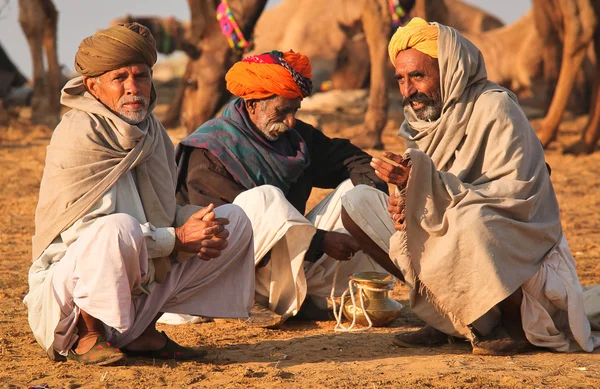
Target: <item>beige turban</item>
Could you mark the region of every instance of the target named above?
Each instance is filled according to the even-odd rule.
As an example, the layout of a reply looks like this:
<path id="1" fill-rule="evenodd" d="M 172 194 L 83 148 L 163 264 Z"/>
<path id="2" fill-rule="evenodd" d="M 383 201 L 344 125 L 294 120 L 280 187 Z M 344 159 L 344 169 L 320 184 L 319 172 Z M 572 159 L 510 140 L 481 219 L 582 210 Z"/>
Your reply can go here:
<path id="1" fill-rule="evenodd" d="M 75 59 L 74 65 L 77 72 L 83 76 L 96 77 L 109 71 L 115 70 L 128 65 L 140 63 L 146 63 L 151 69 L 157 60 L 157 53 L 154 39 L 148 28 L 136 23 L 127 23 L 127 24 L 111 27 L 84 39 L 79 46 Z"/>
<path id="2" fill-rule="evenodd" d="M 438 58 L 438 38 L 439 30 L 437 26 L 430 24 L 421 18 L 415 17 L 405 27 L 399 27 L 392 37 L 388 46 L 388 51 L 390 59 L 394 66 L 398 52 L 412 48 L 428 55 L 433 58 Z"/>

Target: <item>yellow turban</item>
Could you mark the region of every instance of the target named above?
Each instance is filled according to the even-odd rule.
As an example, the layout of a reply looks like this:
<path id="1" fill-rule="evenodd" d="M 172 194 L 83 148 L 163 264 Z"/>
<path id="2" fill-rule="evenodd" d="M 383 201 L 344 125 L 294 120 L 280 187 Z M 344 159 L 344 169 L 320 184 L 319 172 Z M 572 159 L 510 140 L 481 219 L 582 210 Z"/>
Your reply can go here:
<path id="1" fill-rule="evenodd" d="M 136 23 L 128 23 L 124 25 L 115 26 L 98 32 L 82 41 L 75 56 L 75 70 L 83 76 L 96 77 L 109 71 L 115 70 L 128 65 L 140 63 L 146 63 L 151 69 L 157 60 L 157 53 L 154 39 L 148 28 Z"/>
<path id="2" fill-rule="evenodd" d="M 411 48 L 415 49 L 434 58 L 438 58 L 438 38 L 439 30 L 437 26 L 430 24 L 421 18 L 415 17 L 405 27 L 399 27 L 392 37 L 388 46 L 388 51 L 391 62 L 395 65 L 396 58 L 399 52 Z"/>

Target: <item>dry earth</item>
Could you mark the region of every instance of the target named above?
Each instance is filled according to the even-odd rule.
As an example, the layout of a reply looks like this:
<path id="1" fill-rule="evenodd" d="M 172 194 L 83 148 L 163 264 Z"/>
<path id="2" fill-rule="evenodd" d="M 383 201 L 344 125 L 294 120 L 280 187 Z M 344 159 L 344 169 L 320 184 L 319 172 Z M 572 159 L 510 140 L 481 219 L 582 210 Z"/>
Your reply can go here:
<path id="1" fill-rule="evenodd" d="M 401 387 L 419 388 L 442 387 L 471 388 L 561 388 L 600 387 L 600 352 L 568 354 L 539 352 L 511 357 L 483 357 L 471 355 L 470 346 L 464 342 L 439 348 L 403 349 L 391 345 L 392 333 L 419 328 L 423 324 L 405 308 L 404 315 L 389 328 L 375 329 L 365 333 L 345 334 L 333 333 L 333 322 L 288 323 L 280 330 L 251 329 L 242 323 L 217 322 L 180 326 L 161 326 L 172 338 L 185 345 L 206 347 L 210 357 L 203 363 L 132 359 L 127 366 L 107 368 L 84 367 L 72 362 L 56 363 L 49 361 L 33 338 L 27 323 L 27 312 L 22 300 L 27 291 L 27 272 L 31 262 L 30 238 L 33 232 L 33 220 L 46 149 L 51 133 L 47 128 L 31 126 L 25 119 L 14 119 L 9 126 L 0 126 L 0 364 L 0 387 L 17 388 L 46 384 L 51 388 L 222 387 L 300 388 Z M 562 156 L 560 149 L 575 139 L 586 117 L 568 119 L 561 128 L 558 143 L 547 152 L 547 160 L 552 167 L 552 179 L 560 202 L 564 230 L 576 259 L 581 280 L 584 285 L 600 284 L 600 152 L 584 157 Z M 349 110 L 312 113 L 328 136 L 360 137 L 363 106 Z M 386 149 L 399 152 L 404 149 L 394 135 L 402 114 L 392 110 L 384 141 Z M 406 288 L 397 285 L 392 295 L 406 304 Z M 327 192 L 316 190 L 311 200 L 313 204 Z M 169 132 L 175 141 L 184 135 L 180 129 Z"/>

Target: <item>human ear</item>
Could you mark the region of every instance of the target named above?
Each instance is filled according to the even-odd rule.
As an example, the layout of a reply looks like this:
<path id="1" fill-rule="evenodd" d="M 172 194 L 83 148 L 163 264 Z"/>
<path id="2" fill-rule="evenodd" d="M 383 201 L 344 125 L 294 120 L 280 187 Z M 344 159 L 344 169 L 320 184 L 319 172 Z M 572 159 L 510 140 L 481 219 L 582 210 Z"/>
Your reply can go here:
<path id="1" fill-rule="evenodd" d="M 89 93 L 91 93 L 94 97 L 98 98 L 98 82 L 96 78 L 90 77 L 84 77 L 83 79 L 83 83 Z"/>
<path id="2" fill-rule="evenodd" d="M 256 100 L 251 99 L 249 100 L 245 100 L 245 103 L 247 111 L 251 114 L 255 114 L 257 103 L 258 105 L 258 101 Z"/>

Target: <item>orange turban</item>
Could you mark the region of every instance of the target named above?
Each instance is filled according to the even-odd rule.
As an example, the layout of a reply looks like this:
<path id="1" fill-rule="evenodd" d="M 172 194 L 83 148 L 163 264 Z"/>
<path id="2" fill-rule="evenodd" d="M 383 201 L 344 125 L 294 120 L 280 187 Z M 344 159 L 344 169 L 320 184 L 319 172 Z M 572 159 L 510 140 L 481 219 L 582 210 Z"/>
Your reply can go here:
<path id="1" fill-rule="evenodd" d="M 128 23 L 123 25 L 114 26 L 98 32 L 82 41 L 75 56 L 75 70 L 83 76 L 96 77 L 105 73 L 131 64 L 146 63 L 151 69 L 158 58 L 154 39 L 148 28 L 136 23 Z"/>
<path id="2" fill-rule="evenodd" d="M 286 98 L 303 98 L 309 96 L 312 91 L 312 70 L 310 62 L 307 56 L 290 51 L 284 53 L 277 51 L 272 51 L 260 55 L 250 56 L 234 64 L 225 76 L 227 89 L 234 95 L 247 99 L 264 99 L 276 95 Z"/>
<path id="3" fill-rule="evenodd" d="M 388 46 L 388 51 L 390 59 L 393 65 L 399 52 L 408 49 L 412 48 L 428 55 L 433 58 L 438 58 L 438 38 L 439 30 L 437 26 L 430 24 L 421 18 L 415 17 L 408 24 L 403 27 L 399 27 L 392 37 Z"/>

